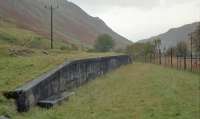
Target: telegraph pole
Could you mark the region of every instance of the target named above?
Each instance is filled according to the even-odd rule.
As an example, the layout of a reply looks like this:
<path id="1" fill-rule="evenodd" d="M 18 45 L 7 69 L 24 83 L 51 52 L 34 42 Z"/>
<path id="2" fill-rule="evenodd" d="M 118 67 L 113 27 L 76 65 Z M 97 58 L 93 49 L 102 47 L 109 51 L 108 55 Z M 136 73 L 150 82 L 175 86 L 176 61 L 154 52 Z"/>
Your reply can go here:
<path id="1" fill-rule="evenodd" d="M 53 20 L 54 16 L 53 17 L 54 13 L 54 10 L 60 7 L 58 6 L 57 1 L 58 0 L 48 0 L 47 6 L 46 4 L 45 7 L 46 8 L 50 10 L 51 17 L 50 15 L 51 24 L 51 28 L 50 29 L 51 33 L 50 37 L 51 35 L 51 49 L 55 48 L 54 47 L 54 40 L 53 35 L 54 37 L 53 33 L 54 35 L 54 28 L 53 30 L 54 26 L 53 28 L 54 18 Z"/>
<path id="2" fill-rule="evenodd" d="M 55 48 L 53 46 L 53 8 L 52 4 L 50 8 L 51 12 L 51 49 Z"/>

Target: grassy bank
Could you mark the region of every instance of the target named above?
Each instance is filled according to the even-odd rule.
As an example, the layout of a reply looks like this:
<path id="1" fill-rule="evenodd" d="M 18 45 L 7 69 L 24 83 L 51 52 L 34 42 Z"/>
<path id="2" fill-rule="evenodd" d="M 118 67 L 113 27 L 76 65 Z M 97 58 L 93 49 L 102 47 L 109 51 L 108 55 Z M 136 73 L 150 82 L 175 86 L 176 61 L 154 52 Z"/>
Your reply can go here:
<path id="1" fill-rule="evenodd" d="M 48 54 L 44 54 L 42 50 L 33 50 L 34 52 L 33 54 L 29 54 L 26 56 L 10 56 L 7 48 L 3 47 L 0 51 L 1 51 L 0 56 L 0 115 L 9 113 L 11 111 L 12 113 L 15 112 L 14 102 L 6 100 L 2 95 L 2 92 L 5 91 L 13 90 L 17 87 L 24 84 L 24 83 L 33 79 L 45 72 L 46 72 L 52 69 L 66 61 L 68 61 L 76 59 L 89 58 L 102 56 L 106 56 L 117 55 L 114 53 L 90 53 L 75 51 L 70 51 L 52 50 L 44 51 L 49 53 Z"/>
<path id="2" fill-rule="evenodd" d="M 36 52 L 38 53 L 35 53 L 30 56 L 26 56 L 8 57 L 1 57 L 0 60 L 0 91 L 13 89 L 17 87 L 16 86 L 20 85 L 26 82 L 27 81 L 31 80 L 41 74 L 48 71 L 49 70 L 56 67 L 56 66 L 61 64 L 65 62 L 63 61 L 69 61 L 75 59 L 87 58 L 91 57 L 106 56 L 114 55 L 114 53 L 89 53 L 74 51 L 69 51 L 71 52 L 65 51 L 50 51 L 48 55 L 44 54 L 40 51 Z"/>
<path id="3" fill-rule="evenodd" d="M 119 55 L 114 53 L 88 53 L 83 51 L 78 47 L 72 44 L 66 43 L 59 40 L 55 38 L 54 46 L 54 50 L 49 49 L 50 45 L 50 41 L 43 37 L 31 31 L 20 28 L 15 25 L 11 23 L 5 22 L 1 22 L 0 25 L 0 115 L 16 115 L 15 107 L 13 101 L 9 101 L 5 99 L 2 95 L 3 91 L 13 90 L 17 87 L 35 78 L 43 73 L 48 71 L 65 62 L 66 61 L 77 59 L 97 57 L 104 56 Z"/>
<path id="4" fill-rule="evenodd" d="M 76 59 L 94 57 L 115 55 L 115 53 L 89 53 L 75 49 L 75 46 L 72 47 L 71 44 L 64 43 L 57 39 L 55 39 L 54 43 L 55 47 L 54 50 L 49 49 L 50 45 L 50 41 L 43 37 L 31 31 L 30 31 L 20 28 L 13 24 L 8 22 L 1 22 L 0 25 L 0 92 L 16 88 L 16 86 L 20 85 L 27 81 L 31 80 L 41 74 L 53 68 L 58 65 L 63 63 L 64 61 Z"/>
<path id="5" fill-rule="evenodd" d="M 33 108 L 30 112 L 21 114 L 11 111 L 15 109 L 13 108 L 7 107 L 10 111 L 6 112 L 14 119 L 80 119 L 198 119 L 199 115 L 199 107 L 200 101 L 199 97 L 200 91 L 200 75 L 187 72 L 182 72 L 171 69 L 165 68 L 158 66 L 147 64 L 132 64 L 134 65 L 125 66 L 109 74 L 91 82 L 88 84 L 80 88 L 75 90 L 76 94 L 68 101 L 64 102 L 61 106 L 54 107 L 53 109 L 47 110 L 41 109 L 37 107 Z"/>

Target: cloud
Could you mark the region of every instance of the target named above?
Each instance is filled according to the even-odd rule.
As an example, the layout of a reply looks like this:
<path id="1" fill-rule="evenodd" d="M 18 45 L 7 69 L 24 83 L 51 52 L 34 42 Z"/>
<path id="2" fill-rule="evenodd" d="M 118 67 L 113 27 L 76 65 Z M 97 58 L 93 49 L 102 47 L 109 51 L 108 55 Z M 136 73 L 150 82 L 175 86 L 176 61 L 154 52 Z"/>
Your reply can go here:
<path id="1" fill-rule="evenodd" d="M 119 7 L 135 7 L 145 9 L 152 8 L 159 4 L 159 0 L 68 0 L 73 2 L 79 4 L 86 7 L 86 6 L 91 7 L 105 7 L 103 8 L 112 6 Z"/>
<path id="2" fill-rule="evenodd" d="M 196 1 L 200 1 L 198 0 L 68 0 L 71 1 L 80 5 L 84 7 L 97 7 L 97 9 L 100 7 L 104 8 L 107 7 L 115 6 L 116 7 L 133 7 L 143 9 L 151 9 L 158 6 L 163 3 L 167 5 L 168 6 L 176 5 L 179 4 L 188 3 Z"/>
<path id="3" fill-rule="evenodd" d="M 103 19 L 112 29 L 131 40 L 135 41 L 153 36 L 167 31 L 168 29 L 197 21 L 200 21 L 200 0 L 114 0 L 70 0 L 77 4 L 92 15 L 97 16 Z"/>
<path id="4" fill-rule="evenodd" d="M 194 2 L 200 1 L 198 0 L 162 0 L 165 1 L 166 4 L 169 5 L 175 5 L 180 4 L 178 5 L 183 4 Z"/>
<path id="5" fill-rule="evenodd" d="M 174 5 L 170 7 L 162 7 L 160 6 L 148 11 L 144 11 L 136 8 L 123 8 L 117 7 L 111 10 L 106 13 L 99 14 L 99 15 L 108 25 L 119 33 L 134 41 L 146 38 L 165 32 L 169 29 L 174 27 L 178 27 L 185 24 L 191 23 L 195 21 L 199 21 L 200 19 L 200 7 L 195 6 L 198 4 L 194 3 L 184 3 L 182 4 Z"/>

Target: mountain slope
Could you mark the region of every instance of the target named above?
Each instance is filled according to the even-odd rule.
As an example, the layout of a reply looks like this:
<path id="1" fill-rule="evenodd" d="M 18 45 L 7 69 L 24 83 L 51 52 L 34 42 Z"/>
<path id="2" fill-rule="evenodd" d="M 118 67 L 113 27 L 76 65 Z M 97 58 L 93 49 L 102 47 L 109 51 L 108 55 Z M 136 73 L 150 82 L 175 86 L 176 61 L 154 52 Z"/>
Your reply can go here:
<path id="1" fill-rule="evenodd" d="M 176 46 L 177 43 L 181 41 L 186 41 L 190 39 L 189 36 L 190 33 L 195 31 L 195 30 L 197 27 L 199 23 L 200 22 L 195 22 L 197 23 L 188 24 L 178 28 L 174 28 L 169 30 L 168 32 L 161 34 L 157 36 L 151 37 L 151 38 L 139 41 L 140 42 L 147 42 L 152 41 L 156 38 L 160 38 L 162 43 L 161 45 L 163 49 L 164 47 L 169 48 L 175 46 Z"/>
<path id="2" fill-rule="evenodd" d="M 87 46 L 91 46 L 95 41 L 98 36 L 99 35 L 105 33 L 109 34 L 116 40 L 116 44 L 118 48 L 122 48 L 131 43 L 130 41 L 111 30 L 101 19 L 93 17 L 90 16 L 86 13 L 79 7 L 71 2 L 63 1 L 60 5 L 59 9 L 54 10 L 54 26 L 55 38 L 69 43 L 78 44 L 82 44 Z M 8 19 L 15 23 L 19 27 L 27 29 L 35 32 L 39 34 L 44 36 L 49 37 L 50 29 L 50 10 L 46 8 L 45 7 L 45 3 L 41 1 L 46 1 L 44 0 L 1 0 L 0 3 L 0 18 L 3 19 Z"/>

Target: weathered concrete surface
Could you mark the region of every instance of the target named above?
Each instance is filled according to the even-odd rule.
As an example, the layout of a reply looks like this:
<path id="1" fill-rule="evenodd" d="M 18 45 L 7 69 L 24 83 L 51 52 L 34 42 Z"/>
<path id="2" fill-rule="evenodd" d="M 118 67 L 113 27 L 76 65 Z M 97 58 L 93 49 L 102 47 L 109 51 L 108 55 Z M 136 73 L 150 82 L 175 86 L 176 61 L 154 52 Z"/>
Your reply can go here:
<path id="1" fill-rule="evenodd" d="M 10 119 L 4 116 L 0 116 L 0 119 Z"/>
<path id="2" fill-rule="evenodd" d="M 86 59 L 67 62 L 55 69 L 47 73 L 32 81 L 13 91 L 6 93 L 5 94 L 6 97 L 15 99 L 16 101 L 17 110 L 20 112 L 24 112 L 29 111 L 30 107 L 38 104 L 39 101 L 47 99 L 52 96 L 61 94 L 64 92 L 68 92 L 72 89 L 78 87 L 82 85 L 90 80 L 95 79 L 95 78 L 119 67 L 123 65 L 129 64 L 131 61 L 130 57 L 126 55 L 122 55 L 120 56 L 102 57 L 96 58 Z"/>
<path id="3" fill-rule="evenodd" d="M 49 108 L 53 107 L 55 105 L 59 104 L 64 100 L 68 100 L 70 96 L 76 94 L 73 92 L 64 92 L 64 93 L 56 95 L 54 95 L 46 99 L 42 100 L 39 101 L 38 104 L 40 107 Z"/>

